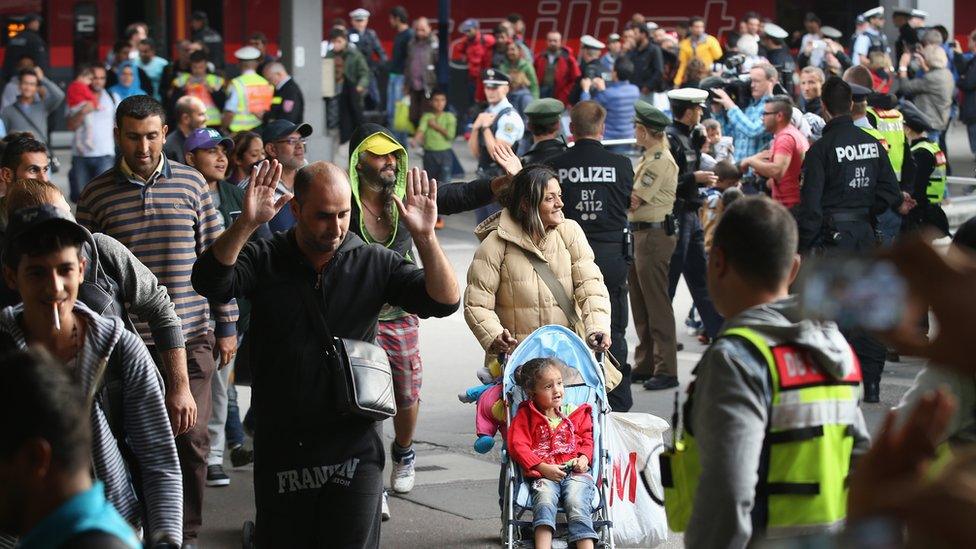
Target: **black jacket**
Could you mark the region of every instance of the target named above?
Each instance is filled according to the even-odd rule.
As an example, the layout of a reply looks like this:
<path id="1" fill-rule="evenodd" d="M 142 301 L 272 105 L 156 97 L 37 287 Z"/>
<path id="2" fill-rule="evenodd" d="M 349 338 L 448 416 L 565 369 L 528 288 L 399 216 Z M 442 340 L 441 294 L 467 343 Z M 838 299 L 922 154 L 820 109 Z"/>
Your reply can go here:
<path id="1" fill-rule="evenodd" d="M 697 211 L 703 203 L 698 191 L 699 186 L 695 179 L 694 172 L 699 170 L 700 164 L 700 152 L 704 136 L 702 130 L 689 128 L 686 124 L 675 120 L 666 130 L 671 152 L 678 167 L 678 184 L 676 192 L 676 199 L 675 212 L 688 211 Z"/>
<path id="2" fill-rule="evenodd" d="M 641 93 L 648 91 L 660 91 L 663 79 L 663 59 L 661 47 L 650 41 L 644 50 L 634 49 L 626 53 L 634 66 L 634 73 L 630 81 L 641 89 Z"/>
<path id="3" fill-rule="evenodd" d="M 521 158 L 523 165 L 526 165 L 538 163 L 551 164 L 551 159 L 567 150 L 566 142 L 561 138 L 549 139 L 535 143 L 525 153 Z"/>
<path id="4" fill-rule="evenodd" d="M 224 42 L 222 36 L 215 30 L 207 26 L 197 31 L 193 31 L 192 40 L 201 42 L 206 46 L 208 60 L 219 70 L 224 68 Z"/>
<path id="5" fill-rule="evenodd" d="M 583 229 L 591 243 L 600 242 L 622 242 L 623 230 L 628 227 L 627 213 L 634 180 L 634 173 L 631 161 L 626 157 L 610 152 L 598 141 L 590 139 L 579 139 L 571 149 L 549 160 L 549 164 L 555 169 L 562 188 L 564 206 L 563 211 L 567 218 L 577 221 Z"/>
<path id="6" fill-rule="evenodd" d="M 265 123 L 280 119 L 287 120 L 295 124 L 299 124 L 303 122 L 304 110 L 304 102 L 303 95 L 300 88 L 293 78 L 291 78 L 277 90 L 276 88 L 271 108 L 265 115 Z"/>
<path id="7" fill-rule="evenodd" d="M 33 31 L 25 29 L 10 39 L 7 44 L 3 65 L 3 78 L 7 80 L 16 75 L 16 63 L 25 56 L 29 56 L 43 70 L 45 74 L 49 74 L 50 67 L 49 60 L 49 53 L 45 42 L 39 34 Z"/>
<path id="8" fill-rule="evenodd" d="M 901 191 L 884 147 L 874 137 L 854 125 L 850 115 L 833 118 L 824 127 L 821 139 L 815 142 L 807 152 L 802 166 L 801 183 L 801 203 L 794 209 L 799 231 L 799 251 L 804 252 L 822 244 L 823 229 L 831 213 L 848 212 L 867 217 L 880 214 L 889 208 L 897 208 L 902 202 Z"/>
<path id="9" fill-rule="evenodd" d="M 957 86 L 962 93 L 963 97 L 960 107 L 960 120 L 968 124 L 976 123 L 976 56 L 971 57 L 967 62 L 965 57 L 959 53 L 954 56 L 954 63 L 959 77 L 957 82 Z"/>
<path id="10" fill-rule="evenodd" d="M 371 342 L 375 339 L 378 315 L 384 304 L 390 303 L 422 317 L 445 317 L 457 310 L 459 303 L 439 304 L 426 292 L 424 271 L 401 255 L 376 244 L 367 245 L 350 230 L 336 253 L 320 275 L 315 272 L 299 250 L 293 229 L 276 235 L 272 239 L 248 242 L 233 266 L 221 265 L 210 250 L 201 255 L 193 267 L 192 282 L 197 293 L 217 301 L 226 301 L 235 297 L 248 298 L 251 303 L 251 363 L 254 369 L 254 404 L 262 411 L 258 416 L 258 431 L 272 439 L 311 436 L 319 440 L 334 440 L 336 459 L 340 460 L 360 450 L 357 446 L 372 428 L 372 422 L 341 416 L 330 407 L 330 394 L 309 394 L 310 386 L 323 386 L 312 378 L 324 367 L 322 347 L 304 303 L 304 286 L 321 298 L 324 317 L 333 336 Z"/>

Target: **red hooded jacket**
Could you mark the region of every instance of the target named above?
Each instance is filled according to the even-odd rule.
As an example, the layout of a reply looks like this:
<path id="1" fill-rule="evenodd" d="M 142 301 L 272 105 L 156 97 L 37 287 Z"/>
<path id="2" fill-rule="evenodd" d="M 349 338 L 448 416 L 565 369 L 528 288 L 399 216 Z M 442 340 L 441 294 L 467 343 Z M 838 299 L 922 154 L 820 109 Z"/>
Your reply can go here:
<path id="1" fill-rule="evenodd" d="M 546 463 L 560 465 L 579 456 L 586 456 L 591 464 L 594 446 L 591 408 L 590 404 L 584 404 L 575 410 L 555 428 L 552 428 L 546 416 L 540 412 L 532 401 L 526 401 L 519 409 L 508 430 L 508 450 L 527 478 L 538 478 L 542 476 L 534 467 L 541 463 Z"/>
<path id="2" fill-rule="evenodd" d="M 581 75 L 581 70 L 571 50 L 564 46 L 557 57 L 555 64 L 553 97 L 563 102 L 568 107 L 572 106 L 568 102 L 569 95 L 574 85 Z M 542 86 L 548 64 L 548 50 L 542 52 L 535 57 L 534 66 L 539 84 Z"/>
<path id="3" fill-rule="evenodd" d="M 475 84 L 476 101 L 484 101 L 485 97 L 481 82 L 481 72 L 491 66 L 492 52 L 495 45 L 495 39 L 493 35 L 486 35 L 479 32 L 473 39 L 467 37 L 463 40 L 455 44 L 451 56 L 452 60 L 459 61 L 463 59 L 467 62 L 469 76 Z"/>

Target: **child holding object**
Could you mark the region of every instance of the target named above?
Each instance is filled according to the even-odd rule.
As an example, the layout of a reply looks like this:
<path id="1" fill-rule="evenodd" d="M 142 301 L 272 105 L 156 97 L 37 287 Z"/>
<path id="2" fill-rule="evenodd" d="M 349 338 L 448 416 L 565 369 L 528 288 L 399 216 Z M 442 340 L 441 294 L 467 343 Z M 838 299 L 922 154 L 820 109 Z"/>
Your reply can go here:
<path id="1" fill-rule="evenodd" d="M 569 368 L 557 358 L 536 358 L 528 361 L 519 368 L 515 378 L 531 400 L 522 404 L 509 427 L 508 445 L 512 457 L 521 468 L 526 479 L 532 479 L 531 490 L 535 549 L 549 549 L 552 544 L 557 509 L 561 503 L 568 521 L 569 541 L 581 549 L 592 549 L 598 537 L 592 525 L 592 500 L 596 489 L 593 477 L 588 473 L 594 446 L 591 406 L 585 403 L 578 406 L 563 403 L 564 388 L 560 368 Z"/>

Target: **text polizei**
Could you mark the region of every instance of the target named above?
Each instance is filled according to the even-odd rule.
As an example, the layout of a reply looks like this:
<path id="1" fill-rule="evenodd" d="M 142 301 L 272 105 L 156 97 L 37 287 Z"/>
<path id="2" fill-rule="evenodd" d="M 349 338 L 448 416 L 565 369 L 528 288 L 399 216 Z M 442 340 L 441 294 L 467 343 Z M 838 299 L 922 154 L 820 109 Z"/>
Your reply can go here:
<path id="1" fill-rule="evenodd" d="M 855 145 L 837 146 L 835 150 L 838 162 L 870 159 L 879 157 L 878 142 L 864 143 Z"/>

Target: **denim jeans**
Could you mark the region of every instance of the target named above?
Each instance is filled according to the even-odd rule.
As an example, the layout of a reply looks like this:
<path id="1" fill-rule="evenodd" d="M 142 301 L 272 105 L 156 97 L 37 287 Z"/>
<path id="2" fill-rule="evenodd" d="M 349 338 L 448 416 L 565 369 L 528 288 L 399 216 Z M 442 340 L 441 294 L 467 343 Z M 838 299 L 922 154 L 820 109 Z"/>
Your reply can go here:
<path id="1" fill-rule="evenodd" d="M 891 245 L 900 232 L 902 223 L 902 217 L 898 213 L 893 211 L 889 208 L 883 213 L 878 216 L 877 221 L 877 227 L 881 235 L 883 245 L 887 246 Z"/>
<path id="2" fill-rule="evenodd" d="M 683 275 L 694 303 L 703 323 L 707 335 L 711 338 L 716 338 L 724 320 L 715 309 L 707 290 L 706 279 L 707 264 L 704 251 L 704 234 L 697 211 L 682 211 L 679 215 L 679 228 L 677 245 L 671 259 L 669 270 L 669 294 L 673 300 L 681 276 Z"/>
<path id="3" fill-rule="evenodd" d="M 69 185 L 70 189 L 69 196 L 71 202 L 76 203 L 79 199 L 80 193 L 87 183 L 99 175 L 112 168 L 116 157 L 110 155 L 91 157 L 72 156 L 72 166 L 68 173 Z"/>
<path id="4" fill-rule="evenodd" d="M 394 126 L 395 107 L 397 102 L 403 97 L 403 89 L 405 76 L 401 74 L 390 73 L 389 76 L 387 91 L 387 101 L 386 105 L 388 122 L 388 127 L 396 139 L 400 142 L 402 146 L 407 147 L 408 143 L 408 136 L 404 133 L 393 130 Z"/>
<path id="5" fill-rule="evenodd" d="M 593 478 L 589 473 L 579 474 L 574 473 L 557 482 L 543 478 L 533 480 L 531 487 L 531 494 L 533 509 L 533 528 L 547 526 L 555 530 L 555 520 L 560 501 L 568 520 L 569 539 L 570 543 L 585 539 L 599 539 L 592 525 L 592 502 L 596 488 Z"/>

